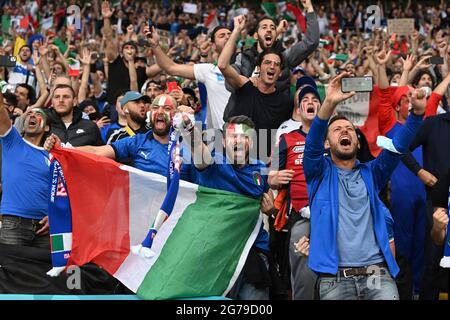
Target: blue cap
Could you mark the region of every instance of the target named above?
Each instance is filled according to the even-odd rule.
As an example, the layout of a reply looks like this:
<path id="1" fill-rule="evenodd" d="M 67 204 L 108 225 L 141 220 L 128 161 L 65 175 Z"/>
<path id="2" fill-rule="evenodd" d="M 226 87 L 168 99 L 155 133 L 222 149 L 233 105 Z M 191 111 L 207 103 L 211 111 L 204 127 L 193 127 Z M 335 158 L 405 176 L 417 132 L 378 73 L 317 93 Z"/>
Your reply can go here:
<path id="1" fill-rule="evenodd" d="M 120 104 L 122 108 L 123 108 L 125 104 L 131 101 L 143 100 L 143 101 L 147 103 L 151 103 L 151 99 L 147 95 L 143 95 L 135 91 L 127 91 L 120 101 Z"/>
<path id="2" fill-rule="evenodd" d="M 308 93 L 313 93 L 319 100 L 321 103 L 320 95 L 317 89 L 317 86 L 313 78 L 312 78 L 308 76 L 305 76 L 298 79 L 296 85 L 296 90 L 300 90 L 299 94 L 298 95 L 298 102 L 300 103 L 304 96 Z"/>

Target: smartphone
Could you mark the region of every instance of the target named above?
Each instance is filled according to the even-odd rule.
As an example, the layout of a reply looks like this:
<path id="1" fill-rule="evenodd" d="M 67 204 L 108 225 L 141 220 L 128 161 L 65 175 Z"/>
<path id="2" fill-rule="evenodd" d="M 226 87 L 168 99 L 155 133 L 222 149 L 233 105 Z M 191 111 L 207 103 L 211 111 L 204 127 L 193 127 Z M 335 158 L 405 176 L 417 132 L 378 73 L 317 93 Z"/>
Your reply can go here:
<path id="1" fill-rule="evenodd" d="M 373 77 L 369 76 L 365 77 L 358 77 L 342 78 L 341 81 L 341 89 L 343 93 L 346 93 L 354 91 L 355 92 L 369 92 L 373 91 Z"/>
<path id="2" fill-rule="evenodd" d="M 16 58 L 13 56 L 0 56 L 0 67 L 15 67 L 16 65 Z"/>
<path id="3" fill-rule="evenodd" d="M 147 36 L 149 38 L 153 37 L 152 36 L 152 30 L 153 24 L 151 18 L 148 19 L 148 24 L 150 32 Z"/>
<path id="4" fill-rule="evenodd" d="M 178 85 L 176 81 L 172 81 L 167 83 L 167 89 L 169 93 L 175 90 L 178 90 Z"/>
<path id="5" fill-rule="evenodd" d="M 429 59 L 430 63 L 431 64 L 436 65 L 443 64 L 444 62 L 443 57 L 438 56 L 434 56 Z"/>

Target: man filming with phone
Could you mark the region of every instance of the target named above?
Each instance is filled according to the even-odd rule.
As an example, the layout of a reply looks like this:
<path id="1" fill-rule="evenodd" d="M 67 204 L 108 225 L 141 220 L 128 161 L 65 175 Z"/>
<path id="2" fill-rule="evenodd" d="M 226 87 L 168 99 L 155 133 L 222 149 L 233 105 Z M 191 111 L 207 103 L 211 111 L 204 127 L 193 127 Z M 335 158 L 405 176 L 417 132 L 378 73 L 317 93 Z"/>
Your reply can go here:
<path id="1" fill-rule="evenodd" d="M 392 217 L 379 197 L 380 190 L 384 188 L 391 174 L 401 159 L 403 154 L 407 153 L 410 144 L 421 125 L 426 103 L 425 97 L 419 97 L 419 90 L 412 90 L 407 94 L 413 109 L 405 124 L 377 158 L 367 163 L 360 163 L 356 158 L 359 145 L 353 123 L 341 115 L 330 119 L 336 108 L 337 104 L 352 97 L 356 92 L 345 93 L 341 92 L 341 80 L 350 74 L 343 73 L 330 82 L 326 98 L 312 124 L 306 139 L 303 164 L 307 183 L 311 216 L 311 241 L 309 245 L 309 267 L 319 275 L 319 299 L 327 300 L 332 299 L 397 300 L 399 296 L 394 279 L 400 270 L 395 261 L 393 247 Z M 329 147 L 331 156 L 324 156 L 325 147 Z"/>

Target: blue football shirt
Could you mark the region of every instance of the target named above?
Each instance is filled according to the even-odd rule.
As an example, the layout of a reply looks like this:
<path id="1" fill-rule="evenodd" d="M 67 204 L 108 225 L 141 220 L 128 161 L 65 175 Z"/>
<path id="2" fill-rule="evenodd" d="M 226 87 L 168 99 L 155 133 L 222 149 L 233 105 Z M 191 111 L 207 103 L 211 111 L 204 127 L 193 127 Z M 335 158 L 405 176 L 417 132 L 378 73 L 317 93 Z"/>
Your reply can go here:
<path id="1" fill-rule="evenodd" d="M 152 130 L 144 134 L 137 134 L 132 137 L 128 137 L 117 141 L 111 144 L 111 145 L 115 151 L 116 159 L 119 161 L 128 159 L 132 159 L 136 168 L 148 172 L 156 173 L 164 176 L 168 176 L 168 167 L 169 161 L 168 148 L 168 144 L 163 144 L 153 138 Z M 182 147 L 182 150 L 185 160 L 181 168 L 180 176 L 182 180 L 191 181 L 195 181 L 193 174 L 193 170 L 189 156 Z"/>
<path id="2" fill-rule="evenodd" d="M 2 145 L 2 186 L 3 192 L 1 204 L 1 213 L 4 215 L 11 215 L 40 220 L 46 216 L 48 211 L 49 184 L 50 180 L 49 166 L 50 164 L 48 152 L 41 148 L 33 145 L 22 138 L 13 126 L 4 136 L 0 137 Z"/>

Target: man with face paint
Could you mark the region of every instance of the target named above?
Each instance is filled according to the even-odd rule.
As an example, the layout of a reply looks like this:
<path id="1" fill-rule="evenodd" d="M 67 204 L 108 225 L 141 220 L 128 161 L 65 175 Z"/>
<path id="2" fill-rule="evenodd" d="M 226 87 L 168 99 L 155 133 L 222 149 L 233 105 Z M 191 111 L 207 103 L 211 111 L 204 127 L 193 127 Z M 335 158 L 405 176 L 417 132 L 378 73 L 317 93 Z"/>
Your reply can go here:
<path id="1" fill-rule="evenodd" d="M 128 161 L 132 161 L 132 165 L 141 170 L 167 176 L 169 157 L 168 153 L 169 133 L 173 118 L 177 111 L 188 112 L 191 108 L 184 106 L 178 106 L 174 98 L 167 94 L 163 94 L 156 97 L 152 103 L 151 107 L 151 111 L 147 114 L 147 118 L 151 125 L 151 130 L 143 134 L 139 133 L 135 135 L 116 141 L 110 145 L 100 146 L 87 146 L 77 147 L 76 149 L 102 156 L 121 162 Z M 186 160 L 181 169 L 181 179 L 188 181 L 194 181 L 194 177 L 192 174 L 192 167 L 190 164 L 190 158 L 188 154 L 183 154 Z M 61 143 L 56 135 L 52 135 L 45 142 L 44 148 L 49 151 L 52 149 L 55 144 Z"/>
<path id="2" fill-rule="evenodd" d="M 234 51 L 236 42 L 245 26 L 245 17 L 241 15 L 234 18 L 234 28 L 230 38 L 220 56 L 218 61 L 218 65 L 228 83 L 234 88 L 237 99 L 235 108 L 230 112 L 230 116 L 244 115 L 250 117 L 255 124 L 258 141 L 258 159 L 268 159 L 271 154 L 271 149 L 275 141 L 275 134 L 272 135 L 271 129 L 277 129 L 285 120 L 289 119 L 292 113 L 292 103 L 289 91 L 283 92 L 276 88 L 276 82 L 280 75 L 283 67 L 283 56 L 278 52 L 272 48 L 265 49 L 259 56 L 257 63 L 261 75 L 256 88 L 249 78 L 238 74 L 234 68 L 230 66 L 230 60 Z M 259 141 L 260 137 L 267 137 L 265 143 Z"/>
<path id="3" fill-rule="evenodd" d="M 261 199 L 261 211 L 268 214 L 273 207 L 273 198 L 268 190 L 267 178 L 264 174 L 265 164 L 250 157 L 255 135 L 255 126 L 251 119 L 245 116 L 237 116 L 230 118 L 229 122 L 224 124 L 222 142 L 225 153 L 216 151 L 212 153 L 202 141 L 201 134 L 195 126 L 190 132 L 184 132 L 185 140 L 190 147 L 195 166 L 197 181 L 199 185 L 241 194 L 251 197 Z M 267 300 L 269 296 L 269 288 L 270 280 L 268 272 L 268 234 L 261 225 L 260 231 L 250 252 L 244 267 L 229 295 L 232 299 L 251 300 Z M 185 126 L 189 127 L 190 120 L 184 117 Z"/>
<path id="4" fill-rule="evenodd" d="M 147 112 L 145 104 L 151 102 L 150 98 L 146 95 L 141 95 L 140 93 L 132 91 L 127 91 L 123 97 L 120 101 L 121 107 L 125 114 L 127 121 L 127 125 L 123 128 L 116 131 L 112 134 L 106 144 L 110 144 L 121 139 L 134 136 L 137 134 L 145 134 L 149 130 L 146 124 L 146 116 Z"/>
<path id="5" fill-rule="evenodd" d="M 379 192 L 386 184 L 391 174 L 409 148 L 410 144 L 421 125 L 427 101 L 418 89 L 409 93 L 412 111 L 405 124 L 375 160 L 365 163 L 357 161 L 356 156 L 359 145 L 353 123 L 341 115 L 330 119 L 338 104 L 354 96 L 356 92 L 346 93 L 341 92 L 341 79 L 350 75 L 345 72 L 330 81 L 325 100 L 312 124 L 306 139 L 303 164 L 308 190 L 309 204 L 311 211 L 311 236 L 308 266 L 319 275 L 319 297 L 324 300 L 335 299 L 398 300 L 398 292 L 394 279 L 399 271 L 393 252 L 392 226 L 393 222 L 391 215 L 380 199 Z M 323 156 L 326 146 L 330 146 L 330 156 Z M 379 285 L 371 286 L 372 281 L 376 281 Z"/>
<path id="6" fill-rule="evenodd" d="M 281 191 L 287 187 L 289 207 L 286 213 L 289 217 L 285 227 L 288 233 L 282 231 L 282 226 L 275 225 L 273 230 L 278 236 L 273 243 L 274 247 L 279 247 L 279 263 L 284 269 L 289 264 L 292 295 L 293 300 L 314 300 L 314 288 L 317 276 L 307 267 L 307 258 L 297 251 L 295 243 L 304 236 L 309 237 L 310 229 L 308 199 L 305 176 L 303 168 L 303 157 L 306 138 L 313 120 L 316 116 L 321 104 L 320 96 L 317 90 L 315 80 L 305 75 L 297 81 L 298 90 L 295 95 L 298 107 L 294 110 L 301 122 L 301 126 L 297 129 L 281 136 L 277 147 L 274 151 L 268 180 L 271 188 Z M 286 244 L 288 248 L 289 256 L 283 259 L 283 254 L 286 250 Z"/>
<path id="7" fill-rule="evenodd" d="M 49 130 L 46 114 L 42 109 L 33 109 L 26 111 L 23 138 L 11 124 L 7 111 L 3 103 L 3 97 L 0 92 L 0 139 L 2 146 L 2 180 L 3 192 L 1 205 L 2 223 L 0 230 L 0 243 L 5 244 L 28 246 L 50 249 L 50 240 L 48 234 L 48 201 L 49 155 L 42 147 L 43 141 Z"/>
<path id="8" fill-rule="evenodd" d="M 391 210 L 394 220 L 394 233 L 396 241 L 397 260 L 402 266 L 402 274 L 406 276 L 399 279 L 412 279 L 412 281 L 398 281 L 398 286 L 401 299 L 412 299 L 413 295 L 419 295 L 421 287 L 424 270 L 426 207 L 426 195 L 425 184 L 432 187 L 437 179 L 430 173 L 422 169 L 416 177 L 402 162 L 397 166 L 391 177 L 390 200 Z M 392 96 L 386 71 L 386 64 L 391 53 L 382 51 L 375 57 L 378 64 L 379 72 L 380 104 L 378 114 L 379 129 L 381 134 L 392 139 L 404 124 L 407 118 L 410 106 L 407 94 L 412 87 L 406 86 L 398 87 Z M 426 117 L 436 112 L 438 103 L 444 94 L 450 80 L 449 75 L 434 91 L 428 99 L 425 113 Z M 421 146 L 413 152 L 413 155 L 422 165 L 423 161 Z M 429 93 L 421 87 L 423 95 L 428 98 Z"/>

